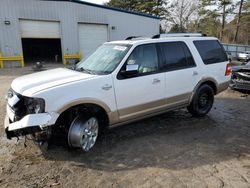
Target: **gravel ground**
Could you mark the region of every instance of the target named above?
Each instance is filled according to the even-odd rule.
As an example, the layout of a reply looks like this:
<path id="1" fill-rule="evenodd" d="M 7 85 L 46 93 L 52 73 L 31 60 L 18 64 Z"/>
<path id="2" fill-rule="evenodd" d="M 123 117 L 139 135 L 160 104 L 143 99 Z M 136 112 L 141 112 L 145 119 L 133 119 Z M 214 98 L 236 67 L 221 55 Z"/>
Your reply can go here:
<path id="1" fill-rule="evenodd" d="M 250 102 L 248 94 L 227 90 L 216 97 L 214 106 L 208 116 L 198 119 L 194 118 L 184 109 L 167 113 L 163 115 L 109 130 L 105 135 L 101 136 L 95 148 L 88 153 L 82 153 L 81 150 L 69 151 L 65 147 L 53 146 L 47 151 L 41 149 L 31 141 L 27 141 L 25 148 L 23 138 L 18 143 L 16 139 L 10 141 L 5 138 L 3 124 L 5 113 L 5 105 L 4 95 L 10 86 L 11 81 L 18 76 L 32 72 L 30 67 L 0 70 L 0 187 L 176 187 L 219 188 L 223 187 L 250 188 Z"/>

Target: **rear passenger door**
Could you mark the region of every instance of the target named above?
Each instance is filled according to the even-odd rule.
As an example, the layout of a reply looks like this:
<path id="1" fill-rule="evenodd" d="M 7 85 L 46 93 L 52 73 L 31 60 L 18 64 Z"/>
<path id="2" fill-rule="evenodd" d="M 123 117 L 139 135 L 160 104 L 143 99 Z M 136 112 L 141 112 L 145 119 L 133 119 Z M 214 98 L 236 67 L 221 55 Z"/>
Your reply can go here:
<path id="1" fill-rule="evenodd" d="M 187 45 L 183 42 L 166 42 L 164 43 L 160 43 L 158 48 L 160 52 L 160 69 L 165 72 L 166 88 L 166 94 L 167 104 L 171 104 L 176 105 L 180 104 L 185 104 L 187 103 L 192 92 L 199 80 L 199 74 L 195 63 L 191 53 Z"/>

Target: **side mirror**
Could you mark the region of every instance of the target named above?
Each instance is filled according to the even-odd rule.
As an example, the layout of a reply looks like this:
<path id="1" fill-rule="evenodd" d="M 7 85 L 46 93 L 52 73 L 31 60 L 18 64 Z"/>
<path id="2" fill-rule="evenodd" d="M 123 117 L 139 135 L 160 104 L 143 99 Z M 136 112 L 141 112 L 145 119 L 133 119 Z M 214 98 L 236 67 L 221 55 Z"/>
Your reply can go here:
<path id="1" fill-rule="evenodd" d="M 139 65 L 135 64 L 127 64 L 126 66 L 126 70 L 122 70 L 121 73 L 124 77 L 132 77 L 137 75 L 138 73 Z"/>

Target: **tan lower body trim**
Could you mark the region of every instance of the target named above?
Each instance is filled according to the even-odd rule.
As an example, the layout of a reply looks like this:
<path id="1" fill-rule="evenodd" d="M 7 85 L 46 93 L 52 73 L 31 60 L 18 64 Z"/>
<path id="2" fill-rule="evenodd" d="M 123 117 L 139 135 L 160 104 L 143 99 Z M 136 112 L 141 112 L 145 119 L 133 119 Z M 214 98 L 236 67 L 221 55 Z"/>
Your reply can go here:
<path id="1" fill-rule="evenodd" d="M 229 86 L 230 81 L 225 81 L 227 82 L 224 82 L 220 84 L 218 84 L 217 93 L 217 94 L 227 89 Z"/>
<path id="2" fill-rule="evenodd" d="M 165 99 L 163 99 L 135 106 L 122 109 L 118 111 L 119 117 L 119 121 L 126 121 L 130 119 L 139 118 L 137 117 L 143 116 L 154 113 L 157 113 L 158 111 L 162 111 L 166 109 L 171 108 L 178 105 L 188 103 L 188 101 L 191 95 L 191 93 L 186 93 L 184 94 L 183 94 Z"/>
<path id="3" fill-rule="evenodd" d="M 166 104 L 166 99 L 163 99 L 159 100 L 143 104 L 138 105 L 119 110 L 119 114 L 121 118 L 126 117 L 127 115 L 141 113 L 143 111 L 147 111 L 151 109 L 158 108 L 162 106 L 165 106 Z"/>
<path id="4" fill-rule="evenodd" d="M 121 121 L 121 120 L 115 123 L 111 124 L 110 124 L 109 128 L 113 128 L 119 126 L 131 123 L 144 119 L 148 118 L 161 114 L 166 113 L 166 112 L 182 108 L 187 106 L 188 104 L 188 102 L 187 101 L 183 102 L 179 102 L 178 106 L 177 104 L 173 105 L 168 105 L 168 107 L 164 108 L 165 109 L 154 111 L 150 111 L 152 112 L 145 115 L 141 115 L 135 116 L 132 118 L 131 118 L 124 120 Z"/>

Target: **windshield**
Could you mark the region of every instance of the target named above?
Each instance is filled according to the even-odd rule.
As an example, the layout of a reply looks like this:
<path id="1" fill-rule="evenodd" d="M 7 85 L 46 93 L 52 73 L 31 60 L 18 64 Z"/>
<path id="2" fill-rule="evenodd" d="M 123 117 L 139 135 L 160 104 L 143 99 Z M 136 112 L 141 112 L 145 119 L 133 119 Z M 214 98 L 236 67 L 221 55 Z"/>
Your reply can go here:
<path id="1" fill-rule="evenodd" d="M 80 61 L 76 66 L 76 70 L 86 72 L 92 74 L 108 74 L 114 71 L 124 57 L 128 51 L 130 49 L 131 45 L 117 44 L 104 44 L 98 48 L 94 53 L 85 60 Z"/>

